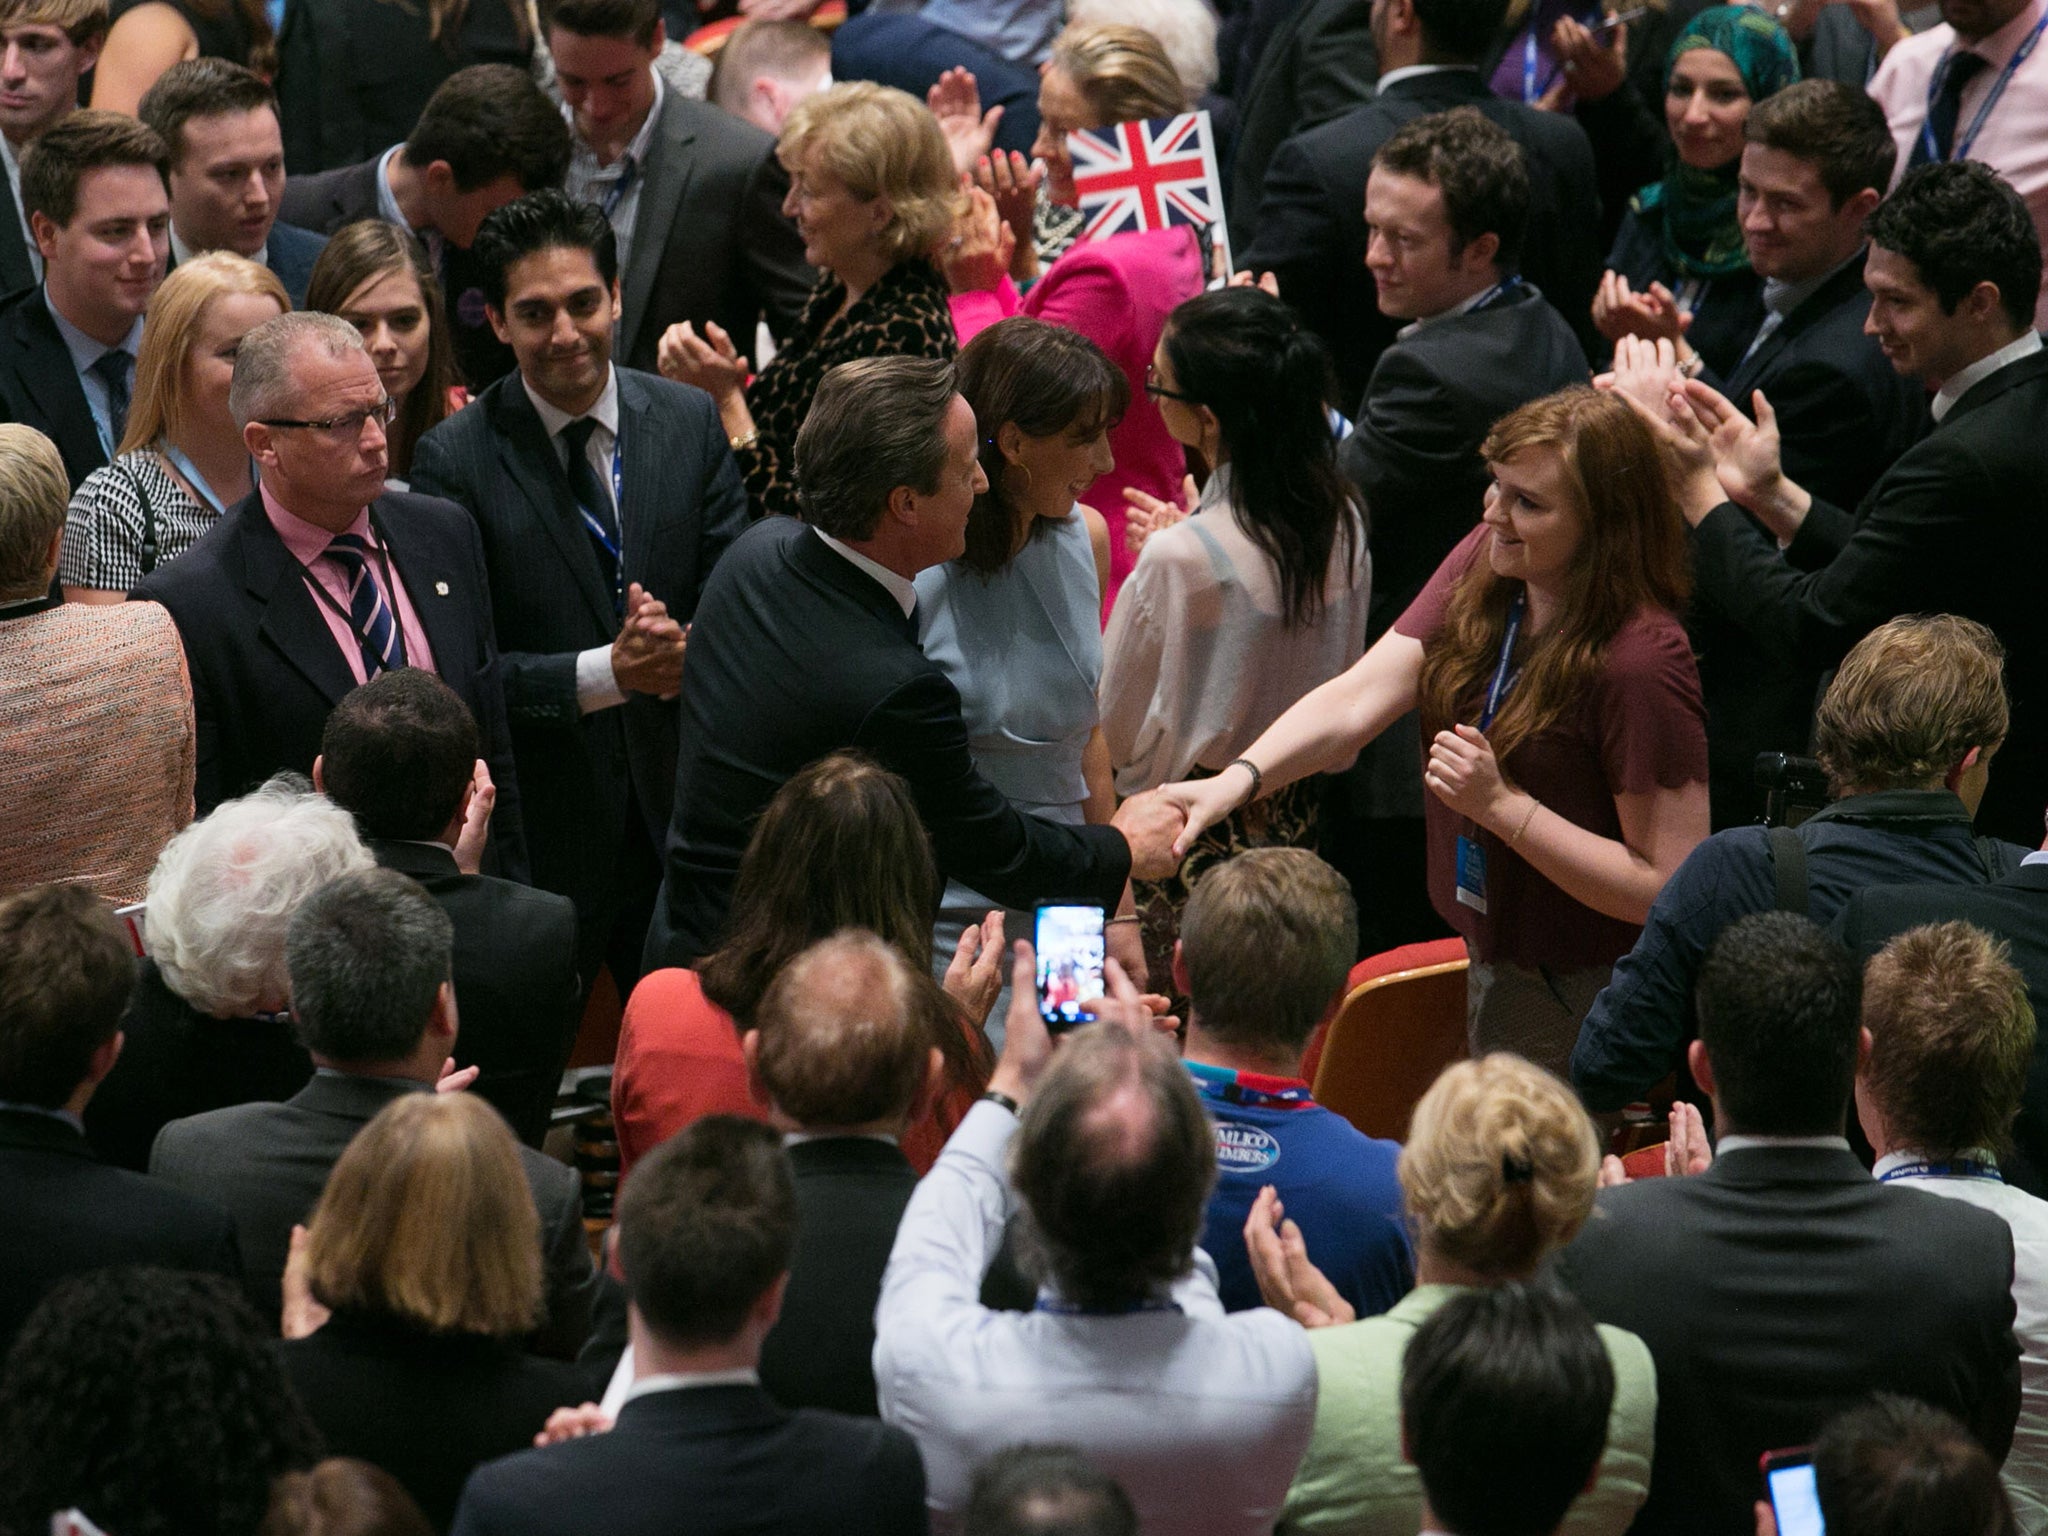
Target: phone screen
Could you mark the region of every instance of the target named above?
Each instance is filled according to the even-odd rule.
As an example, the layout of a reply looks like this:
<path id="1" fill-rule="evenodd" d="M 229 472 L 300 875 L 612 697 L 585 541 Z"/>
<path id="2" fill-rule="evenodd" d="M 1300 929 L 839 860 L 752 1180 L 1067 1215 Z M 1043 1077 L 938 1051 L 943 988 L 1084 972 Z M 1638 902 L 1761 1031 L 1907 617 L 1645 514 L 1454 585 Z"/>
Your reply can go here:
<path id="1" fill-rule="evenodd" d="M 1780 1536 L 1823 1536 L 1824 1523 L 1818 1500 L 1813 1466 L 1810 1459 L 1767 1465 L 1766 1476 L 1772 1505 Z"/>
<path id="2" fill-rule="evenodd" d="M 1082 1004 L 1104 996 L 1104 911 L 1100 906 L 1047 903 L 1037 908 L 1035 941 L 1040 1015 L 1054 1034 L 1094 1021 L 1095 1014 Z"/>

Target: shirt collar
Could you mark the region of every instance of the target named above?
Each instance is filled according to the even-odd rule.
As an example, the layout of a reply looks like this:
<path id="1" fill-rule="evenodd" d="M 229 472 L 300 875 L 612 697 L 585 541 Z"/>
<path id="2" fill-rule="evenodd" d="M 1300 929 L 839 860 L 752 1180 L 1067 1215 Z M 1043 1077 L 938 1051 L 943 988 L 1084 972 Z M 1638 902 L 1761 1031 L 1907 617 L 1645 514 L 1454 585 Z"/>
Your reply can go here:
<path id="1" fill-rule="evenodd" d="M 1399 328 L 1396 339 L 1405 340 L 1428 324 L 1470 312 L 1488 300 L 1498 295 L 1508 278 L 1505 274 L 1493 284 L 1472 295 L 1450 308 L 1433 315 L 1420 317 Z"/>
<path id="2" fill-rule="evenodd" d="M 1851 1149 L 1845 1135 L 1804 1136 L 1782 1136 L 1731 1134 L 1718 1139 L 1715 1146 L 1716 1154 L 1753 1149 L 1836 1150 L 1849 1153 Z"/>
<path id="3" fill-rule="evenodd" d="M 844 1133 L 816 1133 L 792 1132 L 784 1134 L 783 1145 L 787 1148 L 823 1140 L 868 1140 L 892 1146 L 899 1146 L 898 1137 L 884 1133 L 856 1133 L 850 1136 Z"/>
<path id="4" fill-rule="evenodd" d="M 1863 247 L 1835 266 L 1816 276 L 1797 282 L 1790 282 L 1776 278 L 1764 279 L 1763 301 L 1767 309 L 1782 318 L 1786 317 L 1809 299 L 1839 273 L 1863 255 Z"/>
<path id="5" fill-rule="evenodd" d="M 2023 867 L 2033 865 L 2048 864 L 2048 850 L 2037 850 L 2023 857 L 2021 862 Z"/>
<path id="6" fill-rule="evenodd" d="M 858 552 L 843 542 L 813 527 L 813 531 L 825 545 L 885 588 L 907 618 L 912 615 L 916 604 L 916 589 L 912 582 Z"/>
<path id="7" fill-rule="evenodd" d="M 14 1101 L 0 1100 L 0 1112 L 6 1112 L 39 1116 L 59 1121 L 83 1135 L 84 1129 L 82 1119 L 64 1108 Z"/>
<path id="8" fill-rule="evenodd" d="M 1935 396 L 1930 408 L 1933 419 L 1939 423 L 1963 395 L 1976 385 L 2008 365 L 2033 355 L 2042 349 L 2042 338 L 2037 331 L 2030 329 L 2014 341 L 1961 370 L 1946 381 Z"/>
<path id="9" fill-rule="evenodd" d="M 1910 1149 L 1898 1149 L 1877 1159 L 1872 1170 L 1873 1177 L 1881 1180 L 1888 1174 L 1897 1169 L 1917 1164 L 1927 1164 L 1933 1161 L 1926 1153 Z M 1974 1163 L 1996 1172 L 1998 1165 L 1995 1155 L 1988 1149 L 1975 1148 L 1956 1153 L 1953 1157 L 1941 1160 L 1947 1163 Z M 1929 1177 L 1943 1177 L 1948 1175 L 1930 1172 Z"/>
<path id="10" fill-rule="evenodd" d="M 113 351 L 124 351 L 132 358 L 138 356 L 144 320 L 138 316 L 121 342 L 110 347 L 87 335 L 67 319 L 50 300 L 46 286 L 43 291 L 44 302 L 64 341 L 77 371 L 82 374 L 107 353 Z"/>
<path id="11" fill-rule="evenodd" d="M 593 419 L 616 440 L 619 427 L 618 389 L 616 368 L 608 365 L 606 383 L 597 401 L 584 415 Z M 551 439 L 559 436 L 563 430 L 580 417 L 573 417 L 547 401 L 536 391 L 522 373 L 521 383 Z"/>
<path id="12" fill-rule="evenodd" d="M 337 535 L 290 512 L 280 503 L 267 485 L 259 484 L 261 499 L 269 520 L 290 553 L 303 565 L 309 565 L 324 553 Z M 375 540 L 366 506 L 345 532 L 362 537 L 374 545 Z"/>
<path id="13" fill-rule="evenodd" d="M 1445 72 L 1461 71 L 1477 75 L 1478 65 L 1438 64 L 1416 64 L 1393 69 L 1379 76 L 1376 89 L 1382 92 L 1404 80 Z"/>
<path id="14" fill-rule="evenodd" d="M 759 1386 L 758 1370 L 748 1368 L 736 1368 L 730 1370 L 709 1372 L 656 1374 L 638 1378 L 624 1393 L 620 1406 L 637 1398 L 663 1392 L 699 1388 L 740 1385 Z"/>
<path id="15" fill-rule="evenodd" d="M 376 177 L 377 200 L 380 216 L 387 221 L 396 225 L 408 234 L 417 237 L 418 233 L 403 214 L 390 185 L 390 170 L 393 161 L 405 147 L 399 143 L 387 150 L 379 160 Z"/>

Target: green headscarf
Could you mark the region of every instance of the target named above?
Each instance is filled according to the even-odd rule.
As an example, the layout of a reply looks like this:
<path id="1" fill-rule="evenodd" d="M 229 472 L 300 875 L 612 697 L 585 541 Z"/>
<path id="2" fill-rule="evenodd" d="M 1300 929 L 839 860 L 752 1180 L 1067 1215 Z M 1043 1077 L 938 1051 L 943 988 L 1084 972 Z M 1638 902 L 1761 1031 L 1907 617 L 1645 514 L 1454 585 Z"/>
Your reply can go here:
<path id="1" fill-rule="evenodd" d="M 1708 279 L 1742 270 L 1749 265 L 1736 206 L 1740 156 L 1719 168 L 1703 169 L 1685 165 L 1673 150 L 1664 180 L 1643 188 L 1630 203 L 1639 216 L 1660 212 L 1664 253 L 1679 272 Z M 1699 48 L 1715 49 L 1734 61 L 1753 105 L 1800 78 L 1797 54 L 1789 35 L 1777 21 L 1758 9 L 1742 5 L 1717 5 L 1698 14 L 1679 32 L 1668 54 L 1665 72 L 1666 86 L 1681 54 Z"/>

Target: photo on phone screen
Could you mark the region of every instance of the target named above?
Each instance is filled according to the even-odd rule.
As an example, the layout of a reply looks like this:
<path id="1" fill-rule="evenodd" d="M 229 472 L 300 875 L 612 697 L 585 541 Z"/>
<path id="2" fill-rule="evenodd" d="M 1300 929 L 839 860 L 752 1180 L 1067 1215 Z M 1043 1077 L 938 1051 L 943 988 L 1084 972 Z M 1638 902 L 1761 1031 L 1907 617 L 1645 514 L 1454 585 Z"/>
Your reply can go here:
<path id="1" fill-rule="evenodd" d="M 1054 1034 L 1094 1021 L 1095 1014 L 1082 1004 L 1104 996 L 1104 911 L 1100 906 L 1050 903 L 1037 907 L 1035 939 L 1038 999 L 1041 1016 Z"/>
<path id="2" fill-rule="evenodd" d="M 1780 1536 L 1824 1536 L 1824 1523 L 1818 1500 L 1813 1465 L 1805 1453 L 1777 1453 L 1765 1458 L 1765 1473 L 1770 1499 Z"/>

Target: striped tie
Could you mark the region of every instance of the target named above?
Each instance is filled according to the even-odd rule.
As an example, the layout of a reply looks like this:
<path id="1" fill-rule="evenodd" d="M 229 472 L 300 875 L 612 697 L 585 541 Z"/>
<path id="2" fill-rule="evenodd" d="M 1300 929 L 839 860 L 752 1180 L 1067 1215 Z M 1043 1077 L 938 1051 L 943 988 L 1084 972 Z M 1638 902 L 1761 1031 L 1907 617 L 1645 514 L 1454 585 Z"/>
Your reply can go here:
<path id="1" fill-rule="evenodd" d="M 358 637 L 366 680 L 376 678 L 382 671 L 400 669 L 408 664 L 403 634 L 369 559 L 370 545 L 361 535 L 347 533 L 335 536 L 325 552 L 346 574 L 349 585 L 348 614 Z"/>

